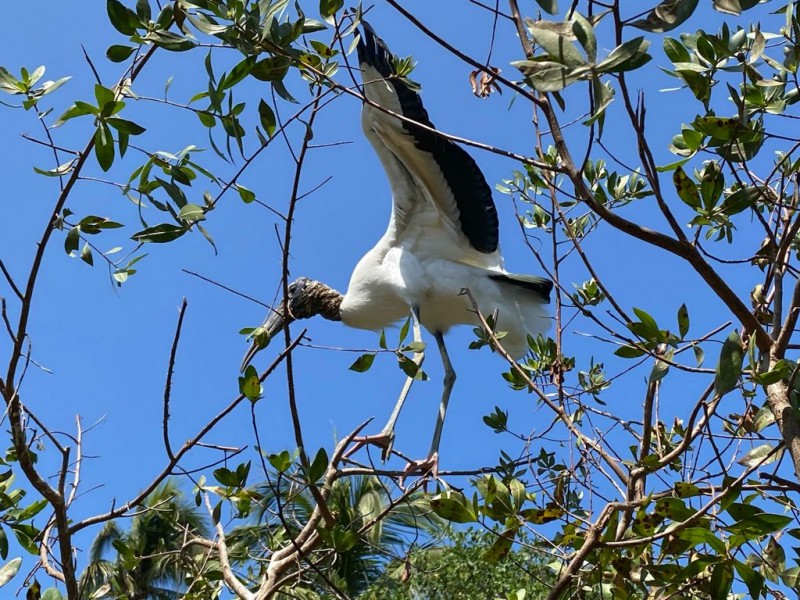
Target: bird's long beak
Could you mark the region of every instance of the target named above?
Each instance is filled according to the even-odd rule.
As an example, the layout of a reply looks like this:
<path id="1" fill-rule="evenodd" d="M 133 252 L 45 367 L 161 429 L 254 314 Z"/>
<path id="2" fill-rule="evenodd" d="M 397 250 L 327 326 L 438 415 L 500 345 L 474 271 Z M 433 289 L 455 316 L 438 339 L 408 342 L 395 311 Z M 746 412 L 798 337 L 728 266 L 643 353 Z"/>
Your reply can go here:
<path id="1" fill-rule="evenodd" d="M 250 335 L 252 339 L 253 343 L 244 357 L 240 368 L 242 372 L 245 370 L 257 353 L 268 346 L 272 338 L 282 330 L 284 326 L 285 320 L 282 313 L 282 308 L 271 309 L 270 314 L 262 325 L 254 330 Z"/>

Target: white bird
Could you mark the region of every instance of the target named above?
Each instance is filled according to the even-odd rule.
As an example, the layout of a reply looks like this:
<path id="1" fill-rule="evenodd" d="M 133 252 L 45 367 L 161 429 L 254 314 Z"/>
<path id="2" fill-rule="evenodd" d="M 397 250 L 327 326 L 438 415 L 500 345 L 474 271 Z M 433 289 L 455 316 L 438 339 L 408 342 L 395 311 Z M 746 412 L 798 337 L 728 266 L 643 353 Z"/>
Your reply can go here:
<path id="1" fill-rule="evenodd" d="M 393 63 L 396 59 L 367 23 L 362 22 L 364 31 L 357 48 L 367 102 L 362 108 L 362 127 L 388 175 L 393 197 L 392 213 L 386 233 L 356 265 L 344 295 L 322 283 L 301 277 L 288 286 L 288 319 L 279 308 L 272 310 L 260 331 L 261 335 L 245 358 L 244 366 L 271 336 L 280 331 L 286 321 L 319 315 L 360 329 L 379 330 L 411 315 L 415 342 L 422 342 L 420 324 L 433 334 L 444 366 L 444 388 L 428 458 L 410 463 L 407 471 L 437 471 L 438 450 L 450 394 L 456 378 L 442 336 L 455 324 L 477 324 L 477 318 L 463 290 L 468 289 L 483 314 L 497 312 L 496 330 L 507 332 L 500 343 L 513 358 L 521 358 L 528 350 L 527 336 L 545 332 L 550 325 L 546 309 L 553 283 L 549 279 L 506 272 L 498 246 L 498 221 L 491 190 L 475 161 L 464 149 L 432 131 L 400 119 L 370 103 L 433 129 L 419 95 L 404 79 L 394 74 Z M 380 434 L 364 437 L 360 441 L 382 446 L 385 456 L 391 451 L 395 423 L 414 379 L 409 376 L 387 424 Z M 420 350 L 413 359 L 420 366 L 424 355 Z"/>

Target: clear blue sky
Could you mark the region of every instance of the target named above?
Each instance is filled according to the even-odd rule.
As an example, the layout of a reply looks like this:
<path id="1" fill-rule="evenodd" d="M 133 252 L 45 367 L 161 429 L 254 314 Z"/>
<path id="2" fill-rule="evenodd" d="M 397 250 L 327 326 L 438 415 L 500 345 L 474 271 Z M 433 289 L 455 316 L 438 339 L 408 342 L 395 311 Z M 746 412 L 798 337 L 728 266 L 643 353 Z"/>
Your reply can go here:
<path id="1" fill-rule="evenodd" d="M 200 235 L 189 235 L 170 245 L 149 247 L 138 273 L 119 290 L 111 285 L 98 256 L 93 269 L 63 253 L 61 232 L 54 236 L 39 283 L 30 331 L 35 359 L 53 371 L 52 376 L 32 367 L 24 381 L 23 400 L 54 430 L 74 432 L 74 415 L 80 414 L 85 427 L 100 421 L 84 438 L 85 459 L 76 516 L 88 516 L 132 497 L 166 462 L 161 440 L 161 407 L 167 359 L 181 297 L 189 303 L 172 389 L 172 443 L 177 447 L 237 395 L 238 366 L 246 347 L 238 329 L 260 323 L 265 309 L 180 272 L 184 267 L 270 303 L 279 285 L 280 257 L 273 214 L 230 193 L 206 222 L 220 249 L 217 256 Z M 391 198 L 383 171 L 361 132 L 358 100 L 344 96 L 322 113 L 315 131 L 315 143 L 353 142 L 312 152 L 301 188 L 307 191 L 331 175 L 333 180 L 299 204 L 292 248 L 292 274 L 320 279 L 344 292 L 353 266 L 386 229 Z M 104 60 L 106 47 L 126 40 L 107 23 L 104 2 L 94 0 L 83 5 L 60 3 L 35 4 L 14 3 L 4 8 L 5 31 L 0 43 L 0 64 L 12 71 L 46 65 L 46 80 L 72 75 L 72 80 L 50 99 L 57 115 L 75 99 L 92 99 L 93 77 L 80 49 L 83 43 L 107 86 L 115 83 L 121 68 Z M 506 94 L 481 101 L 469 93 L 469 67 L 425 37 L 389 7 L 379 3 L 370 14 L 371 23 L 397 55 L 413 54 L 419 63 L 412 77 L 423 85 L 423 99 L 434 123 L 443 130 L 523 154 L 533 154 L 528 105 Z M 486 351 L 467 351 L 471 330 L 465 327 L 447 337 L 457 377 L 441 449 L 441 469 L 466 469 L 495 464 L 500 448 L 514 445 L 485 426 L 480 419 L 497 405 L 509 412 L 511 429 L 531 432 L 545 429 L 551 417 L 528 394 L 511 393 L 500 375 L 506 365 Z M 296 388 L 307 444 L 312 453 L 373 415 L 370 431 L 379 431 L 404 381 L 392 356 L 381 356 L 366 375 L 347 370 L 358 353 L 302 348 L 295 353 Z M 23 131 L 40 138 L 42 131 L 33 114 L 1 108 L 0 115 L 2 186 L 0 253 L 20 282 L 27 273 L 38 237 L 56 198 L 57 182 L 35 174 L 32 167 L 53 168 L 51 154 L 19 137 Z M 720 322 L 720 306 L 690 294 L 697 280 L 634 242 L 601 234 L 588 244 L 599 270 L 625 307 L 645 306 L 667 327 L 675 328 L 675 312 L 683 300 L 688 303 L 695 334 Z M 204 130 L 193 115 L 151 103 L 129 101 L 124 115 L 149 129 L 133 141 L 138 146 L 175 152 L 190 144 L 208 148 Z M 489 19 L 468 3 L 428 2 L 412 6 L 422 20 L 462 50 L 481 59 L 488 53 Z M 432 381 L 416 384 L 398 426 L 396 447 L 416 458 L 426 455 L 441 391 L 439 360 L 432 345 L 425 367 Z M 168 97 L 180 103 L 204 89 L 203 51 L 180 54 L 159 52 L 133 88 L 140 96 L 162 96 L 166 78 L 175 76 Z M 292 166 L 283 147 L 276 143 L 258 159 L 241 181 L 263 201 L 283 210 L 288 202 Z M 257 412 L 264 449 L 270 453 L 294 446 L 282 373 L 267 381 Z M 99 213 L 135 226 L 135 208 L 112 187 L 82 181 L 68 206 L 80 216 Z M 648 132 L 659 149 L 695 114 L 681 114 L 685 93 L 650 94 Z M 539 273 L 538 265 L 522 241 L 510 199 L 498 193 L 495 198 L 501 218 L 501 242 L 509 271 Z M 378 335 L 315 319 L 304 324 L 314 344 L 352 349 L 377 348 Z M 203 441 L 232 446 L 254 445 L 246 404 Z M 517 77 L 509 62 L 522 54 L 510 26 L 502 24 L 493 60 L 508 77 Z M 471 150 L 492 186 L 508 176 L 516 165 L 506 158 Z M 83 117 L 55 131 L 58 145 L 83 148 L 92 122 Z M 641 373 L 617 395 L 612 411 L 635 414 L 642 400 Z M 266 86 L 251 80 L 239 97 L 254 114 L 259 96 L 268 98 Z M 721 16 L 704 10 L 681 29 L 716 29 Z M 131 246 L 129 228 L 98 237 L 100 247 Z M 583 336 L 569 336 L 567 353 L 586 358 L 595 344 Z M 676 81 L 652 68 L 646 86 L 651 91 L 676 86 Z M 230 171 L 209 150 L 194 157 L 225 178 Z M 240 59 L 232 50 L 213 54 L 218 73 Z M 587 277 L 574 261 L 566 266 L 565 281 L 583 282 Z M 613 104 L 606 127 L 610 143 L 623 107 Z M 184 467 L 201 466 L 215 454 L 202 450 L 191 454 Z M 138 163 L 128 160 L 108 176 L 123 182 Z M 279 341 L 259 355 L 258 365 L 266 365 L 278 351 Z M 659 42 L 650 49 L 657 63 L 666 64 Z M 622 142 L 621 157 L 634 161 L 631 144 Z M 304 86 L 294 77 L 289 86 L 301 97 Z M 581 124 L 569 128 L 576 141 L 584 137 Z M 198 181 L 196 202 L 210 186 Z M 657 223 L 645 206 L 639 214 Z M 87 549 L 89 536 L 78 540 L 80 548 Z M 284 103 L 284 117 L 296 109 Z M 663 150 L 662 164 L 673 159 Z M 569 329 L 586 331 L 583 323 Z M 88 172 L 101 177 L 95 165 Z"/>

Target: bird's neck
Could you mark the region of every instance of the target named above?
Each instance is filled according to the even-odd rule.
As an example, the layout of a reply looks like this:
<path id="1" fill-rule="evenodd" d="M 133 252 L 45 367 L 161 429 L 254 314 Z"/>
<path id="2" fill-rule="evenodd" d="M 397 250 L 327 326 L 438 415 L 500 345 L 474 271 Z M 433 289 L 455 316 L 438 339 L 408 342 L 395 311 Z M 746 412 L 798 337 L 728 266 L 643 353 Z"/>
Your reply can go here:
<path id="1" fill-rule="evenodd" d="M 340 309 L 343 298 L 342 294 L 336 290 L 325 285 L 320 282 L 310 283 L 302 305 L 296 308 L 294 312 L 296 318 L 307 318 L 318 314 L 327 320 L 336 321 L 341 321 L 341 314 Z"/>

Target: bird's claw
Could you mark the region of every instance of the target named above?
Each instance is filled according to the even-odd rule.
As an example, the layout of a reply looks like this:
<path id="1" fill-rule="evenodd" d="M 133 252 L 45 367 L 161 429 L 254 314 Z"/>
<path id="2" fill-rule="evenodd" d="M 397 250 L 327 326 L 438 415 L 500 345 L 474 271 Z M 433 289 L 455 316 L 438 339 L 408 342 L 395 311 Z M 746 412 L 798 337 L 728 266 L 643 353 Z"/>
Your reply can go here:
<path id="1" fill-rule="evenodd" d="M 421 478 L 426 478 L 430 477 L 434 479 L 438 478 L 439 461 L 438 452 L 432 452 L 427 458 L 414 461 L 409 461 L 405 468 L 401 477 L 401 485 L 406 478 L 418 472 Z"/>
<path id="2" fill-rule="evenodd" d="M 389 432 L 383 431 L 377 434 L 362 436 L 357 437 L 353 439 L 354 445 L 345 453 L 344 457 L 348 458 L 366 445 L 372 445 L 381 448 L 381 458 L 384 462 L 388 459 L 392 452 L 395 435 L 393 431 Z"/>

